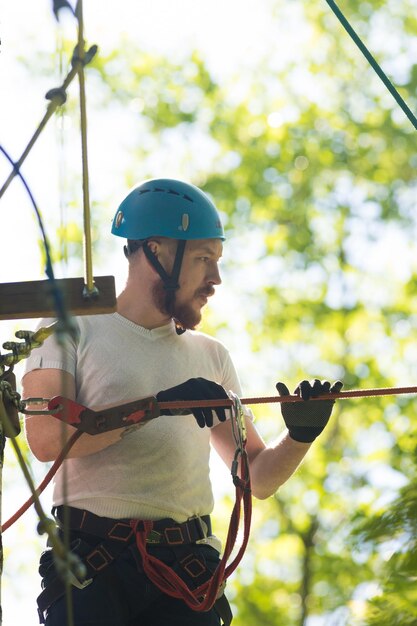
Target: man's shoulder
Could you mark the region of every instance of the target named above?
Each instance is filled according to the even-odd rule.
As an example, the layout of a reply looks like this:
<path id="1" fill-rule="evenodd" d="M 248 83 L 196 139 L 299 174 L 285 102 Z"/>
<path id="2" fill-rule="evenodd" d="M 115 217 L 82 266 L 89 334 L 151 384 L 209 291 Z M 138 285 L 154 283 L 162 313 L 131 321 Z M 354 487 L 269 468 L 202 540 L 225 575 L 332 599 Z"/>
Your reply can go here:
<path id="1" fill-rule="evenodd" d="M 74 318 L 74 322 L 80 331 L 87 329 L 95 329 L 105 327 L 114 324 L 114 313 L 109 314 L 101 314 L 87 315 L 77 316 Z"/>
<path id="2" fill-rule="evenodd" d="M 188 334 L 188 340 L 193 343 L 198 343 L 202 345 L 223 351 L 228 352 L 227 348 L 223 342 L 219 339 L 202 331 L 192 330 L 191 331 L 187 331 L 184 335 L 185 338 Z"/>

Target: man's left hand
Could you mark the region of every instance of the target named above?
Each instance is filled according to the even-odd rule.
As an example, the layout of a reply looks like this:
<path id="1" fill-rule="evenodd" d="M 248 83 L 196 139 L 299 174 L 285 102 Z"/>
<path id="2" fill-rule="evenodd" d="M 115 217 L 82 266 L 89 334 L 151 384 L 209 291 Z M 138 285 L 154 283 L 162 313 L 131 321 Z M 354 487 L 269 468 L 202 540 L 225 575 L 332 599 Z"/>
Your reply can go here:
<path id="1" fill-rule="evenodd" d="M 310 443 L 321 433 L 327 424 L 331 415 L 332 410 L 335 400 L 314 400 L 313 402 L 291 402 L 281 403 L 281 412 L 291 438 L 299 442 Z M 307 401 L 311 398 L 315 398 L 323 394 L 336 393 L 340 391 L 343 385 L 342 381 L 336 381 L 333 385 L 328 381 L 321 381 L 317 378 L 312 381 L 302 380 L 294 391 L 294 394 Z M 280 396 L 290 395 L 289 391 L 284 383 L 279 382 L 275 385 Z"/>

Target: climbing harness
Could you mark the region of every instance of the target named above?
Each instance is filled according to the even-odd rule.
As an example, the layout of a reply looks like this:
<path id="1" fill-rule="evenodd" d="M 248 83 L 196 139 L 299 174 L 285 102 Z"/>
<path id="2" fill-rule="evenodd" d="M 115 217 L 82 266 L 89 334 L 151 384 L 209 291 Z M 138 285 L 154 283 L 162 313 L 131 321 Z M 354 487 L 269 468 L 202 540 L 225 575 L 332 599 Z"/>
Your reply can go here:
<path id="1" fill-rule="evenodd" d="M 182 599 L 195 611 L 207 611 L 216 601 L 217 595 L 225 581 L 238 565 L 245 551 L 250 533 L 251 503 L 249 466 L 245 448 L 246 436 L 242 404 L 251 404 L 271 402 L 302 402 L 299 396 L 247 398 L 241 400 L 230 392 L 231 399 L 165 402 L 157 403 L 155 398 L 149 398 L 113 408 L 110 415 L 103 415 L 59 396 L 48 401 L 48 410 L 58 418 L 77 428 L 76 434 L 81 435 L 83 431 L 92 434 L 143 422 L 158 416 L 162 408 L 171 410 L 206 406 L 214 407 L 229 405 L 232 410 L 231 426 L 236 446 L 236 450 L 231 470 L 233 480 L 236 490 L 236 501 L 232 513 L 223 557 L 212 578 L 192 591 L 177 573 L 149 553 L 147 548 L 151 544 L 183 545 L 195 537 L 189 529 L 186 531 L 176 523 L 158 522 L 135 520 L 110 520 L 99 518 L 99 524 L 107 525 L 109 538 L 116 539 L 116 530 L 121 532 L 125 541 L 134 539 L 142 560 L 142 566 L 149 579 L 168 595 Z M 363 397 L 417 393 L 417 387 L 352 390 L 323 395 L 310 401 L 329 399 L 348 399 L 354 397 Z M 87 565 L 88 580 L 111 562 L 118 555 L 106 544 L 89 554 Z M 98 531 L 98 523 L 92 514 L 71 509 L 70 520 L 71 528 L 82 529 L 101 535 L 102 530 Z M 234 561 L 227 567 L 227 562 L 235 544 L 243 504 L 244 515 L 244 540 Z M 44 611 L 53 591 L 61 587 L 56 583 L 51 592 L 41 594 L 40 609 Z M 186 558 L 187 569 L 193 571 Z M 122 537 L 118 535 L 117 539 L 121 541 Z M 8 523 L 4 530 L 12 524 Z M 207 525 L 207 519 L 202 521 Z"/>
<path id="2" fill-rule="evenodd" d="M 97 434 L 108 430 L 134 428 L 160 415 L 162 409 L 171 411 L 197 408 L 236 407 L 237 399 L 201 400 L 193 400 L 157 402 L 156 397 L 150 397 L 101 411 L 95 411 L 61 396 L 57 396 L 51 399 L 43 398 L 29 398 L 22 400 L 17 392 L 13 392 L 13 402 L 19 412 L 30 415 L 49 414 L 74 427 L 76 431 L 50 469 L 38 489 L 38 493 L 42 493 L 54 475 L 71 448 L 82 433 Z M 323 394 L 315 398 L 310 398 L 310 403 L 319 400 L 347 400 L 352 398 L 417 394 L 417 386 L 378 388 L 346 390 L 335 393 Z M 249 405 L 293 402 L 304 402 L 299 395 L 248 397 L 240 399 L 240 405 Z M 0 356 L 0 366 L 5 363 L 10 365 L 28 356 L 28 347 L 19 343 L 12 353 Z M 41 328 L 36 332 L 20 331 L 15 334 L 27 341 L 38 342 L 53 332 L 56 322 L 49 327 Z M 240 427 L 233 426 L 237 455 L 243 449 L 244 431 L 244 423 L 239 416 Z M 4 533 L 33 503 L 33 496 L 1 527 Z M 28 410 L 25 406 L 38 403 L 48 407 L 39 411 L 32 409 Z"/>
<path id="3" fill-rule="evenodd" d="M 170 519 L 157 522 L 138 520 L 112 520 L 95 516 L 89 512 L 70 508 L 69 520 L 70 530 L 81 530 L 105 539 L 91 551 L 83 560 L 86 570 L 85 578 L 78 581 L 77 587 L 84 588 L 128 546 L 134 541 L 141 558 L 141 566 L 148 577 L 161 591 L 175 598 L 181 599 L 194 611 L 206 611 L 218 604 L 225 582 L 237 566 L 244 554 L 250 534 L 251 510 L 251 497 L 249 467 L 246 451 L 246 433 L 242 403 L 303 401 L 297 396 L 240 399 L 229 391 L 230 400 L 159 402 L 159 411 L 155 398 L 147 398 L 137 403 L 131 403 L 113 408 L 110 419 L 62 397 L 51 399 L 48 404 L 48 409 L 56 411 L 57 417 L 78 428 L 78 433 L 85 432 L 93 434 L 132 423 L 139 423 L 157 416 L 162 408 L 176 409 L 230 404 L 232 410 L 231 427 L 236 446 L 236 450 L 231 469 L 233 480 L 236 490 L 236 500 L 233 510 L 223 556 L 215 571 L 201 585 L 191 588 L 184 578 L 184 573 L 176 571 L 148 551 L 150 545 L 186 546 L 210 535 L 211 527 L 209 517 L 195 518 L 183 524 L 177 524 Z M 404 387 L 366 390 L 354 390 L 322 395 L 311 400 L 387 395 L 417 393 L 417 387 Z M 181 565 L 190 580 L 196 582 L 205 572 L 205 566 L 191 551 L 182 555 Z M 63 593 L 63 583 L 57 578 L 38 598 L 39 613 L 42 621 L 45 610 Z M 235 544 L 241 513 L 242 501 L 244 512 L 244 539 L 235 560 L 227 567 L 227 562 Z M 223 624 L 230 623 L 231 613 L 228 618 L 227 603 L 222 594 Z M 63 518 L 58 508 L 57 519 Z"/>
<path id="4" fill-rule="evenodd" d="M 92 582 L 95 576 L 99 574 L 129 547 L 135 547 L 135 532 L 132 525 L 137 524 L 138 528 L 144 529 L 144 522 L 126 519 L 113 519 L 97 516 L 88 511 L 70 507 L 59 506 L 52 510 L 59 528 L 62 530 L 64 523 L 68 525 L 70 532 L 76 536 L 81 532 L 95 538 L 95 544 L 91 549 L 82 559 L 85 569 L 85 577 L 74 582 L 78 588 L 84 588 Z M 193 554 L 191 545 L 205 540 L 212 534 L 210 516 L 196 516 L 182 523 L 178 523 L 171 519 L 160 520 L 153 523 L 153 528 L 147 539 L 147 546 L 167 546 L 181 552 L 180 566 L 193 582 L 204 574 L 209 574 L 204 564 Z M 43 590 L 37 600 L 41 622 L 45 612 L 51 604 L 63 595 L 63 582 L 57 577 Z"/>
<path id="5" fill-rule="evenodd" d="M 105 539 L 82 559 L 85 566 L 85 577 L 75 585 L 82 588 L 92 582 L 93 578 L 112 562 L 133 540 L 141 557 L 141 567 L 150 580 L 163 592 L 175 598 L 182 599 L 193 611 L 207 611 L 214 607 L 222 615 L 224 624 L 230 624 L 231 614 L 227 601 L 223 597 L 224 587 L 227 579 L 241 561 L 249 539 L 251 518 L 251 496 L 249 466 L 246 450 L 246 432 L 241 402 L 237 396 L 231 393 L 231 422 L 236 448 L 231 470 L 236 492 L 236 500 L 232 513 L 224 553 L 214 572 L 208 571 L 204 563 L 196 557 L 191 548 L 182 550 L 178 573 L 148 551 L 148 545 L 188 546 L 211 536 L 210 516 L 195 517 L 182 524 L 169 520 L 152 521 L 134 520 L 112 520 L 96 516 L 87 511 L 69 508 L 68 522 L 70 530 L 82 531 Z M 64 398 L 58 397 L 48 402 L 48 409 L 57 409 L 55 416 L 78 428 L 80 432 L 95 434 L 120 426 L 120 422 L 131 424 L 135 419 L 142 421 L 158 416 L 155 398 L 119 406 L 107 420 L 108 415 L 97 414 L 74 402 L 66 402 Z M 44 613 L 51 604 L 63 594 L 63 582 L 58 578 L 41 593 L 38 599 L 39 614 L 42 622 Z M 231 564 L 227 564 L 236 542 L 243 503 L 244 533 L 242 544 Z M 59 520 L 63 519 L 61 506 L 54 511 Z M 115 425 L 118 417 L 119 425 Z"/>

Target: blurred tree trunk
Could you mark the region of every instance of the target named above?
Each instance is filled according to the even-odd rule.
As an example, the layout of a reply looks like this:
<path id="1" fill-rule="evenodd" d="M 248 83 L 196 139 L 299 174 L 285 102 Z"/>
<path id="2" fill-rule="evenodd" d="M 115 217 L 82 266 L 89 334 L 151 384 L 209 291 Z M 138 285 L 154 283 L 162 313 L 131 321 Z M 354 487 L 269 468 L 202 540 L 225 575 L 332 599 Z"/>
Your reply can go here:
<path id="1" fill-rule="evenodd" d="M 315 546 L 314 537 L 319 525 L 318 517 L 313 517 L 307 531 L 300 536 L 304 547 L 304 554 L 302 560 L 302 575 L 300 587 L 301 609 L 299 624 L 299 626 L 305 626 L 308 616 L 308 599 L 311 592 L 312 572 L 312 564 L 314 556 L 314 548 Z"/>

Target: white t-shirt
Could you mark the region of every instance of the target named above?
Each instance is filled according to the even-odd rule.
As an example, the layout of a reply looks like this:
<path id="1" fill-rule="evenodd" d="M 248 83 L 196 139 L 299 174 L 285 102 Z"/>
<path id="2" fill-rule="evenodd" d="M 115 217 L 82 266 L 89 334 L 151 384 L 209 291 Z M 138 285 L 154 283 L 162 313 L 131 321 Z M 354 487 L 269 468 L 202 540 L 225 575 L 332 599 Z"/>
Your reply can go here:
<path id="1" fill-rule="evenodd" d="M 89 510 L 97 515 L 114 518 L 159 519 L 170 517 L 180 523 L 195 515 L 210 514 L 213 508 L 213 495 L 209 476 L 210 428 L 199 428 L 192 414 L 180 416 L 161 416 L 132 431 L 116 443 L 99 452 L 84 457 L 67 459 L 58 471 L 55 479 L 53 501 L 57 506 L 65 501 L 72 506 Z M 58 345 L 54 336 L 49 337 L 40 348 L 35 348 L 26 363 L 26 372 L 40 368 L 55 368 L 64 370 L 76 377 L 76 402 L 91 408 L 120 404 L 156 394 L 160 391 L 182 383 L 191 378 L 200 377 L 213 381 L 241 396 L 240 384 L 228 351 L 220 342 L 200 332 L 192 331 L 177 336 L 174 323 L 152 330 L 148 330 L 115 313 L 108 315 L 84 316 L 75 318 L 80 331 L 77 342 L 67 338 L 65 349 Z M 52 320 L 42 320 L 41 326 L 49 324 Z M 214 424 L 218 423 L 215 415 Z"/>

